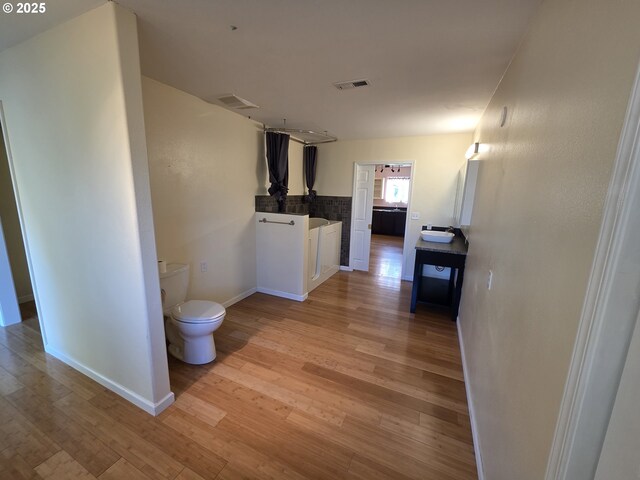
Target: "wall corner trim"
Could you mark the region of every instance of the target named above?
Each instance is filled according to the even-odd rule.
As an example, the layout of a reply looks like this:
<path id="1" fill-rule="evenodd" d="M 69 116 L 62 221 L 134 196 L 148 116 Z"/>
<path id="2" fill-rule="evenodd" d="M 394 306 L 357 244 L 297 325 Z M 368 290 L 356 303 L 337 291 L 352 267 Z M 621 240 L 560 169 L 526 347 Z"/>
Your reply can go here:
<path id="1" fill-rule="evenodd" d="M 174 395 L 171 391 L 162 399 L 158 402 L 154 403 L 114 381 L 97 372 L 71 357 L 45 344 L 45 352 L 49 354 L 97 382 L 135 405 L 151 415 L 156 416 L 174 402 Z"/>
<path id="2" fill-rule="evenodd" d="M 638 316 L 638 305 L 633 302 L 632 295 L 624 296 L 624 292 L 640 285 L 640 264 L 637 253 L 637 246 L 640 239 L 640 218 L 636 215 L 640 208 L 640 65 L 631 92 L 605 202 L 601 226 L 564 391 L 547 465 L 546 480 L 561 480 L 577 478 L 592 478 L 595 474 L 632 335 Z M 606 328 L 613 323 L 616 328 Z"/>
<path id="3" fill-rule="evenodd" d="M 172 404 L 174 403 L 175 397 L 173 392 L 169 392 L 163 399 L 155 403 L 153 407 L 153 413 L 148 412 L 155 416 L 159 415 L 161 413 Z"/>
<path id="4" fill-rule="evenodd" d="M 477 425 L 472 393 L 471 391 L 467 366 L 463 337 L 461 329 L 461 324 L 460 317 L 458 317 L 456 322 L 463 369 L 463 374 L 465 382 L 465 388 L 470 419 L 475 457 L 476 461 L 478 480 L 485 480 L 484 472 L 481 453 L 479 435 Z"/>

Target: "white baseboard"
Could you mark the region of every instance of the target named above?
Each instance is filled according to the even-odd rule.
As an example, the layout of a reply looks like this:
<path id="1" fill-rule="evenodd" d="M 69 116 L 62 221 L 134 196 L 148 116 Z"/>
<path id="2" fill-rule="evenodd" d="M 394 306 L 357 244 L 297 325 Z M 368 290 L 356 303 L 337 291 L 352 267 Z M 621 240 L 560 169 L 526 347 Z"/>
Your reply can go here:
<path id="1" fill-rule="evenodd" d="M 354 269 L 348 266 L 342 266 L 342 264 L 339 268 L 340 271 L 345 271 L 352 272 L 353 270 Z"/>
<path id="2" fill-rule="evenodd" d="M 407 281 L 411 282 L 413 281 L 413 277 L 412 275 L 410 276 L 405 276 L 407 275 L 401 277 L 402 282 L 403 281 Z"/>
<path id="3" fill-rule="evenodd" d="M 151 415 L 156 416 L 174 402 L 174 395 L 171 391 L 162 399 L 155 403 L 146 399 L 134 392 L 108 378 L 70 357 L 45 344 L 45 352 L 51 355 L 89 377 L 106 388 L 119 395 Z"/>
<path id="4" fill-rule="evenodd" d="M 461 324 L 459 316 L 457 319 L 457 328 L 463 368 L 463 373 L 465 381 L 465 388 L 470 419 L 475 456 L 478 474 L 478 480 L 483 480 L 485 479 L 481 453 L 479 437 L 473 400 L 468 373 L 467 365 L 464 346 L 464 342 L 461 330 Z"/>
<path id="5" fill-rule="evenodd" d="M 163 399 L 159 401 L 154 404 L 154 411 L 152 415 L 156 416 L 163 412 L 167 408 L 175 402 L 175 397 L 173 392 L 169 392 Z"/>
<path id="6" fill-rule="evenodd" d="M 307 299 L 308 295 L 306 292 L 304 295 L 298 295 L 280 291 L 268 289 L 262 287 L 258 287 L 257 292 L 266 294 L 294 300 L 301 302 Z"/>
<path id="7" fill-rule="evenodd" d="M 34 295 L 32 294 L 29 294 L 25 295 L 18 297 L 18 303 L 20 304 L 25 303 L 30 301 L 34 301 Z"/>
<path id="8" fill-rule="evenodd" d="M 222 303 L 222 305 L 226 308 L 227 308 L 237 303 L 255 293 L 259 290 L 258 289 L 254 287 Z"/>

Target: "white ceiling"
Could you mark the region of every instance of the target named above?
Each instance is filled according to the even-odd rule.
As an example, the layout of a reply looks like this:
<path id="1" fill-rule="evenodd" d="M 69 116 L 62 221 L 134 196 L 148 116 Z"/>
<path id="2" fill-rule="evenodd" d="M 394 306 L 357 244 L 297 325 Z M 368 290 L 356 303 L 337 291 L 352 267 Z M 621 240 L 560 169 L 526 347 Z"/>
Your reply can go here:
<path id="1" fill-rule="evenodd" d="M 342 139 L 391 137 L 469 131 L 474 128 L 515 51 L 540 0 L 157 0 L 118 0 L 138 15 L 142 70 L 145 75 L 214 103 L 219 95 L 233 93 L 258 105 L 261 109 L 238 112 L 274 127 L 281 127 L 285 117 L 287 127 L 326 131 Z M 5 25 L 8 16 L 0 14 L 0 50 L 19 42 L 65 19 L 78 15 L 103 2 L 99 0 L 54 0 L 48 2 L 49 14 L 28 21 L 13 14 L 10 25 Z M 339 92 L 331 83 L 363 78 L 370 80 L 371 86 Z"/>

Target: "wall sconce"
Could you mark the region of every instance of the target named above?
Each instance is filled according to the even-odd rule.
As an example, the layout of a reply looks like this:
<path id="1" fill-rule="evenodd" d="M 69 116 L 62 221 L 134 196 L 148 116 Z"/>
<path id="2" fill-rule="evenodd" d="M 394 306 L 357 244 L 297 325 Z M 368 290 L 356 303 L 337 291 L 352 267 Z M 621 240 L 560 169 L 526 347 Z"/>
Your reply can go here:
<path id="1" fill-rule="evenodd" d="M 467 150 L 465 154 L 466 159 L 469 160 L 473 159 L 479 152 L 480 154 L 480 143 L 478 142 L 474 142 L 476 143 L 471 144 L 469 148 Z"/>

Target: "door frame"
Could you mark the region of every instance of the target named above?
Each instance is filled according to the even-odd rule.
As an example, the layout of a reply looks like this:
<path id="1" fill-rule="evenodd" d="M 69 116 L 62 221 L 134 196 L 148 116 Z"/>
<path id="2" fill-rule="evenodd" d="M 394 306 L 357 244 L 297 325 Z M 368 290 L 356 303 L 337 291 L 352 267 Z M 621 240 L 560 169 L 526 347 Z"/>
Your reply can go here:
<path id="1" fill-rule="evenodd" d="M 411 173 L 408 193 L 409 197 L 407 205 L 407 219 L 405 223 L 405 227 L 403 247 L 403 254 L 401 280 L 405 279 L 405 272 L 407 253 L 409 247 L 407 244 L 407 234 L 411 219 L 412 195 L 415 176 L 415 160 L 402 160 L 384 161 L 374 161 L 354 162 L 353 171 L 352 200 L 351 223 L 350 237 L 349 264 L 348 270 L 352 272 L 353 257 L 351 240 L 354 236 L 355 223 L 354 220 L 355 211 L 353 207 L 353 202 L 355 198 L 357 185 L 357 170 L 358 166 L 377 165 L 381 164 L 386 165 L 409 165 L 411 168 Z"/>
<path id="2" fill-rule="evenodd" d="M 574 348 L 547 467 L 546 480 L 569 480 L 577 478 L 594 478 L 633 332 L 638 319 L 640 278 L 640 218 L 637 214 L 640 209 L 640 67 L 633 85 L 604 206 L 603 218 Z"/>

